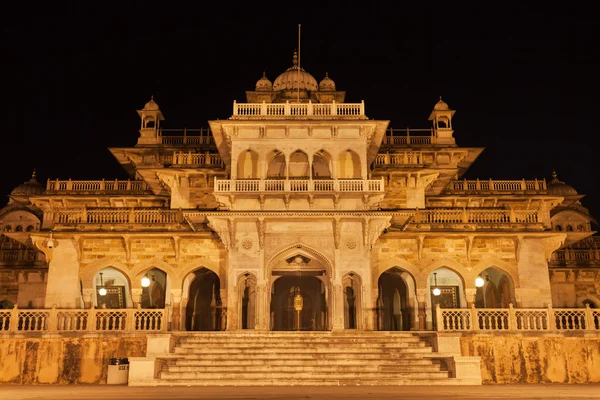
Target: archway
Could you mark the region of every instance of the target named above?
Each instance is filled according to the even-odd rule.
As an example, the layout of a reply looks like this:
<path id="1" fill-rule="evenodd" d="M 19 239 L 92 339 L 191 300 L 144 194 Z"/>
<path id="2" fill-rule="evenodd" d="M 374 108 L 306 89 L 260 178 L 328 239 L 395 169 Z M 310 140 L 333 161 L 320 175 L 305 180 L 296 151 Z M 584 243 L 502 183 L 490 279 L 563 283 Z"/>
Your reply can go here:
<path id="1" fill-rule="evenodd" d="M 289 178 L 302 179 L 308 179 L 310 176 L 310 172 L 308 158 L 307 154 L 299 150 L 298 150 L 290 155 L 289 168 Z"/>
<path id="2" fill-rule="evenodd" d="M 251 150 L 247 150 L 240 153 L 238 157 L 237 172 L 237 179 L 258 179 L 259 177 L 258 172 L 259 158 L 257 153 Z"/>
<path id="3" fill-rule="evenodd" d="M 494 267 L 489 267 L 481 272 L 480 277 L 483 278 L 483 286 L 477 287 L 475 301 L 475 306 L 478 308 L 508 308 L 510 303 L 515 304 L 514 297 L 514 289 L 509 276 L 502 271 Z"/>
<path id="4" fill-rule="evenodd" d="M 167 273 L 158 268 L 153 268 L 145 274 L 142 283 L 141 308 L 164 308 L 166 303 L 167 291 L 166 292 L 167 284 Z M 144 287 L 144 281 L 147 279 L 148 286 Z"/>
<path id="5" fill-rule="evenodd" d="M 218 276 L 212 271 L 206 268 L 201 268 L 191 273 L 191 283 L 189 287 L 188 300 L 186 310 L 185 326 L 187 331 L 213 331 L 224 330 L 225 325 L 223 321 L 222 305 L 220 293 L 220 281 Z"/>
<path id="6" fill-rule="evenodd" d="M 407 282 L 403 279 L 403 271 L 396 267 L 394 267 L 381 274 L 378 280 L 377 319 L 377 326 L 378 330 L 387 331 L 393 331 L 410 330 L 411 322 L 411 315 L 412 311 L 410 306 L 408 288 Z"/>
<path id="7" fill-rule="evenodd" d="M 239 321 L 238 321 L 240 329 L 255 329 L 256 319 L 256 287 L 257 281 L 255 275 L 248 273 L 246 273 L 238 278 L 238 305 L 239 303 L 238 311 Z"/>
<path id="8" fill-rule="evenodd" d="M 351 150 L 347 150 L 339 154 L 338 158 L 337 179 L 361 179 L 361 163 L 359 155 Z"/>
<path id="9" fill-rule="evenodd" d="M 345 275 L 342 280 L 344 297 L 344 329 L 359 329 L 361 326 L 361 309 L 360 305 L 362 304 L 361 292 L 362 282 L 361 277 L 351 272 Z"/>
<path id="10" fill-rule="evenodd" d="M 331 156 L 325 150 L 321 150 L 314 154 L 313 158 L 312 167 L 312 179 L 331 179 Z"/>
<path id="11" fill-rule="evenodd" d="M 428 277 L 428 300 L 430 307 L 430 311 L 426 317 L 427 328 L 435 329 L 437 323 L 436 318 L 436 307 L 453 309 L 466 306 L 466 299 L 464 296 L 464 286 L 462 277 L 458 273 L 451 269 L 446 267 L 440 267 L 430 273 Z"/>
<path id="12" fill-rule="evenodd" d="M 269 161 L 267 172 L 267 179 L 285 179 L 286 175 L 286 164 L 285 155 L 281 152 L 277 150 L 273 150 L 267 157 Z"/>
<path id="13" fill-rule="evenodd" d="M 7 300 L 4 300 L 0 301 L 0 309 L 12 309 L 14 308 L 14 304 L 11 301 Z"/>
<path id="14" fill-rule="evenodd" d="M 327 330 L 329 325 L 328 294 L 329 281 L 325 266 L 317 259 L 311 258 L 307 252 L 303 251 L 292 256 L 282 259 L 274 267 L 272 271 L 272 283 L 270 301 L 270 324 L 271 330 L 293 330 L 312 331 Z M 302 305 L 300 310 L 296 309 L 299 300 Z"/>
<path id="15" fill-rule="evenodd" d="M 125 274 L 113 267 L 107 267 L 97 272 L 94 276 L 93 283 L 95 296 L 93 300 L 95 307 L 100 308 L 120 309 L 133 307 L 131 295 L 131 286 L 128 278 Z"/>

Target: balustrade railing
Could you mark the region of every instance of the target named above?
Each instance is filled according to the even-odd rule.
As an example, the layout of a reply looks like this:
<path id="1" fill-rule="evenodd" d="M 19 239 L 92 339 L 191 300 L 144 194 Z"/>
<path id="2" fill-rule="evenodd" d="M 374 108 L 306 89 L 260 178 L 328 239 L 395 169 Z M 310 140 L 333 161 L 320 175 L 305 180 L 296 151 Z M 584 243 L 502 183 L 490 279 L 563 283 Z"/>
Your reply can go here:
<path id="1" fill-rule="evenodd" d="M 556 251 L 552 253 L 551 258 L 552 261 L 600 261 L 600 249 L 562 249 Z"/>
<path id="2" fill-rule="evenodd" d="M 483 224 L 525 223 L 530 224 L 541 222 L 537 210 L 517 210 L 464 208 L 462 209 L 431 209 L 417 210 L 411 222 L 425 224 L 458 224 L 462 223 Z"/>
<path id="3" fill-rule="evenodd" d="M 440 308 L 439 303 L 435 309 L 436 330 L 441 331 L 591 331 L 600 331 L 600 310 L 590 308 L 588 304 L 583 308 L 554 308 L 550 306 L 546 308 L 514 308 L 511 303 L 508 308 L 474 308 L 450 309 Z"/>
<path id="4" fill-rule="evenodd" d="M 175 223 L 181 220 L 181 212 L 177 210 L 144 208 L 124 208 L 120 209 L 116 208 L 83 208 L 79 209 L 72 209 L 60 210 L 55 213 L 54 222 L 58 224 L 161 224 L 166 224 Z"/>
<path id="5" fill-rule="evenodd" d="M 68 180 L 49 180 L 47 182 L 46 191 L 49 192 L 130 192 L 148 192 L 151 190 L 144 181 L 136 180 Z"/>
<path id="6" fill-rule="evenodd" d="M 358 103 L 314 103 L 310 102 L 306 103 L 238 103 L 234 100 L 232 119 L 265 119 L 294 118 L 312 119 L 328 118 L 351 119 L 366 119 L 364 102 Z"/>
<path id="7" fill-rule="evenodd" d="M 538 192 L 545 192 L 547 188 L 545 179 L 541 180 L 491 180 L 493 179 L 485 180 L 468 180 L 457 180 L 451 181 L 446 191 L 451 192 L 471 192 L 484 191 L 507 192 L 533 191 Z"/>
<path id="8" fill-rule="evenodd" d="M 214 145 L 214 139 L 209 128 L 189 129 L 185 128 L 181 129 L 166 129 L 160 128 L 159 134 L 161 137 L 161 143 L 164 145 L 176 146 L 195 145 Z"/>
<path id="9" fill-rule="evenodd" d="M 412 129 L 408 128 L 398 129 L 389 128 L 386 133 L 382 141 L 382 145 L 428 145 L 435 144 L 436 139 L 435 137 L 433 128 L 425 129 Z"/>
<path id="10" fill-rule="evenodd" d="M 178 152 L 177 152 L 174 152 L 172 159 L 172 163 L 174 166 L 181 165 L 199 165 L 222 166 L 223 163 L 219 154 L 205 153 Z"/>
<path id="11" fill-rule="evenodd" d="M 384 186 L 382 179 L 376 180 L 346 179 L 325 179 L 321 180 L 303 179 L 268 179 L 264 180 L 258 179 L 249 179 L 225 180 L 215 179 L 214 184 L 214 192 L 218 193 L 237 192 L 247 193 L 260 192 L 383 192 Z"/>
<path id="12" fill-rule="evenodd" d="M 34 261 L 37 259 L 38 251 L 34 249 L 27 248 L 23 249 L 0 249 L 0 262 L 28 261 Z"/>
<path id="13" fill-rule="evenodd" d="M 167 315 L 167 309 L 144 309 L 140 308 L 122 309 L 105 309 L 101 308 L 79 309 L 20 309 L 16 307 L 8 310 L 0 310 L 0 332 L 70 332 L 103 331 L 166 331 L 168 326 Z"/>

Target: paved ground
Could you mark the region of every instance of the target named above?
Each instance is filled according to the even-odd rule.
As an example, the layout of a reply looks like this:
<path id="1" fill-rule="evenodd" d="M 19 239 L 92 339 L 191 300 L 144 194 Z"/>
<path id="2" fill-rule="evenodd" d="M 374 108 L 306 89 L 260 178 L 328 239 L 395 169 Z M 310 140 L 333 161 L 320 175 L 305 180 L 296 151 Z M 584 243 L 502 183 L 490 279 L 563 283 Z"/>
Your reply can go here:
<path id="1" fill-rule="evenodd" d="M 375 400 L 392 399 L 399 400 L 422 399 L 434 400 L 441 399 L 541 399 L 600 399 L 600 384 L 571 385 L 553 384 L 538 385 L 537 384 L 522 385 L 445 386 L 362 387 L 184 387 L 135 387 L 108 385 L 0 385 L 0 399 L 4 400 L 23 399 L 82 400 L 95 399 L 185 399 L 250 400 L 258 399 L 275 400 L 298 400 L 302 399 L 319 400 L 356 399 Z"/>

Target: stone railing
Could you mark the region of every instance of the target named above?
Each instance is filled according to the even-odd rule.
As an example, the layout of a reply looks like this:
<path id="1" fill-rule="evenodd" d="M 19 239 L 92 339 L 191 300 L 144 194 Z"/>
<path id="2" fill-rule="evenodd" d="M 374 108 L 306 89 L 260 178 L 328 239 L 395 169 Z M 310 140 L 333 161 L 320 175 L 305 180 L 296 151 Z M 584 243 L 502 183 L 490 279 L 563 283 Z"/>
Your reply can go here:
<path id="1" fill-rule="evenodd" d="M 31 261 L 36 261 L 38 256 L 38 251 L 34 249 L 28 248 L 22 249 L 0 249 L 0 262 Z"/>
<path id="2" fill-rule="evenodd" d="M 99 193 L 108 192 L 132 192 L 145 193 L 150 192 L 150 189 L 144 181 L 136 180 L 67 180 L 51 180 L 47 180 L 46 193 L 59 192 L 95 192 Z"/>
<path id="3" fill-rule="evenodd" d="M 189 129 L 185 128 L 181 129 L 166 129 L 160 128 L 159 134 L 161 137 L 161 143 L 164 145 L 175 146 L 198 145 L 214 145 L 215 143 L 211 132 L 209 128 Z M 164 133 L 168 133 L 165 137 Z"/>
<path id="4" fill-rule="evenodd" d="M 0 333 L 47 332 L 83 332 L 118 331 L 122 332 L 143 331 L 167 331 L 167 309 L 144 309 L 140 308 L 122 309 L 106 309 L 102 308 L 78 309 L 20 309 L 16 308 L 5 310 L 0 310 Z"/>
<path id="5" fill-rule="evenodd" d="M 389 128 L 386 133 L 382 141 L 382 145 L 429 145 L 437 143 L 433 128 L 425 129 L 412 129 L 408 128 L 402 129 L 395 129 Z M 426 132 L 429 134 L 424 134 Z"/>
<path id="6" fill-rule="evenodd" d="M 233 107 L 233 114 L 231 119 L 286 119 L 290 118 L 303 119 L 366 119 L 364 101 L 360 103 L 313 103 L 309 101 L 308 103 L 292 103 L 288 102 L 284 103 L 238 103 L 234 100 Z"/>
<path id="7" fill-rule="evenodd" d="M 317 180 L 307 179 L 268 179 L 264 180 L 258 179 L 228 180 L 215 179 L 214 184 L 214 193 L 226 193 L 279 192 L 383 192 L 384 188 L 383 179 L 377 180 L 372 180 L 350 179 L 346 180 L 330 179 Z"/>
<path id="8" fill-rule="evenodd" d="M 172 166 L 179 166 L 192 165 L 196 166 L 201 165 L 220 166 L 220 167 L 224 165 L 219 154 L 211 153 L 174 152 L 172 159 Z"/>
<path id="9" fill-rule="evenodd" d="M 600 249 L 562 249 L 556 251 L 552 253 L 551 257 L 551 261 L 600 261 Z"/>
<path id="10" fill-rule="evenodd" d="M 514 308 L 511 303 L 508 308 L 493 309 L 489 308 L 481 308 L 443 309 L 436 305 L 436 330 L 441 331 L 591 331 L 600 331 L 600 310 L 590 308 L 588 304 L 583 308 L 554 308 L 550 306 L 546 308 Z"/>
<path id="11" fill-rule="evenodd" d="M 383 165 L 423 165 L 434 162 L 434 156 L 432 152 L 410 151 L 411 152 L 389 153 L 383 153 L 377 154 L 374 162 L 376 166 Z"/>
<path id="12" fill-rule="evenodd" d="M 445 192 L 476 192 L 481 191 L 504 192 L 519 192 L 524 191 L 541 192 L 545 192 L 547 188 L 545 179 L 541 180 L 491 180 L 493 179 L 485 180 L 468 180 L 459 180 L 451 181 Z"/>
<path id="13" fill-rule="evenodd" d="M 417 210 L 411 223 L 428 224 L 455 224 L 472 223 L 479 224 L 492 223 L 496 224 L 509 223 L 524 223 L 528 224 L 541 222 L 537 210 L 517 210 L 495 209 L 474 209 L 463 208 L 461 209 L 429 209 Z"/>
<path id="14" fill-rule="evenodd" d="M 181 212 L 177 210 L 165 209 L 141 208 L 83 208 L 79 209 L 70 209 L 60 210 L 55 213 L 54 219 L 54 223 L 59 224 L 166 224 L 177 223 L 182 221 Z"/>

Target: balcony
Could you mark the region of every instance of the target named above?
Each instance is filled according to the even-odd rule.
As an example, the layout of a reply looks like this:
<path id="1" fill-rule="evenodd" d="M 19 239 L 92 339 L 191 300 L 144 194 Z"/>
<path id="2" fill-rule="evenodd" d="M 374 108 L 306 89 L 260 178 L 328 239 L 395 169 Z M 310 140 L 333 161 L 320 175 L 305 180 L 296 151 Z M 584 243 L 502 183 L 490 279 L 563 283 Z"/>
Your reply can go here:
<path id="1" fill-rule="evenodd" d="M 285 193 L 333 193 L 337 192 L 350 193 L 377 192 L 384 192 L 384 187 L 383 180 L 370 180 L 350 179 L 346 180 L 330 179 L 319 180 L 305 179 L 269 179 L 263 180 L 259 179 L 227 180 L 214 179 L 214 193 Z"/>
<path id="2" fill-rule="evenodd" d="M 189 129 L 185 128 L 181 129 L 166 129 L 160 128 L 159 135 L 161 140 L 161 144 L 169 146 L 190 146 L 211 145 L 215 144 L 211 131 L 207 128 Z"/>
<path id="3" fill-rule="evenodd" d="M 95 194 L 143 194 L 152 193 L 150 189 L 144 181 L 136 180 L 62 180 L 52 180 L 48 179 L 46 189 L 46 194 L 62 194 L 66 193 Z"/>
<path id="4" fill-rule="evenodd" d="M 459 180 L 451 181 L 444 193 L 463 193 L 474 194 L 480 192 L 503 192 L 507 193 L 522 192 L 530 192 L 538 194 L 545 194 L 547 188 L 545 179 L 543 180 L 491 180 L 468 180 Z"/>
<path id="5" fill-rule="evenodd" d="M 196 167 L 200 166 L 217 167 L 223 168 L 224 164 L 221 159 L 220 155 L 215 153 L 202 153 L 180 152 L 174 152 L 172 159 L 172 167 L 183 167 L 187 166 Z"/>
<path id="6" fill-rule="evenodd" d="M 251 119 L 353 119 L 366 119 L 364 102 L 358 103 L 314 103 L 310 102 L 306 103 L 238 103 L 234 100 L 233 107 L 233 114 L 230 119 L 238 120 L 242 119 L 246 120 Z"/>
<path id="7" fill-rule="evenodd" d="M 167 230 L 172 226 L 179 226 L 183 229 L 180 225 L 183 220 L 182 211 L 169 209 L 153 208 L 79 208 L 75 209 L 64 209 L 55 212 L 53 221 L 55 225 L 55 230 L 67 230 L 74 227 L 76 228 L 80 225 L 86 225 L 88 230 L 102 230 L 106 229 L 113 230 L 115 225 L 121 225 L 122 230 L 135 230 L 136 228 L 147 230 Z"/>

